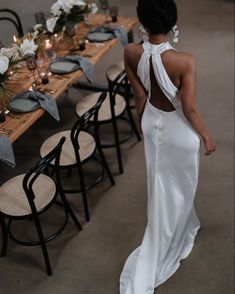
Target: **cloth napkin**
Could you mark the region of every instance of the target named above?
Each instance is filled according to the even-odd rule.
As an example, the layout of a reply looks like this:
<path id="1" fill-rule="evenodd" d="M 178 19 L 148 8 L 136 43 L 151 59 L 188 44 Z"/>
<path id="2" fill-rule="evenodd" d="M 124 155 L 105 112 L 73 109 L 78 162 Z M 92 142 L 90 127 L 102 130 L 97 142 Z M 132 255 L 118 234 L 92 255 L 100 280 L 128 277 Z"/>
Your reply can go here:
<path id="1" fill-rule="evenodd" d="M 120 27 L 112 26 L 108 26 L 108 30 L 109 29 L 114 33 L 116 37 L 124 47 L 125 46 L 128 44 L 128 36 L 127 32 L 124 28 Z"/>
<path id="2" fill-rule="evenodd" d="M 54 98 L 40 91 L 29 91 L 27 94 L 27 98 L 32 99 L 37 101 L 41 108 L 42 108 L 47 111 L 50 115 L 58 121 L 60 120 L 60 116 L 59 115 L 57 106 L 56 102 Z"/>
<path id="3" fill-rule="evenodd" d="M 57 60 L 66 60 L 70 61 L 79 65 L 87 79 L 90 83 L 93 83 L 93 63 L 88 59 L 78 55 L 69 55 L 62 57 L 58 57 Z"/>
<path id="4" fill-rule="evenodd" d="M 4 135 L 0 135 L 0 161 L 1 161 L 12 167 L 15 167 L 15 159 L 13 150 L 11 142 L 8 138 L 8 137 Z"/>

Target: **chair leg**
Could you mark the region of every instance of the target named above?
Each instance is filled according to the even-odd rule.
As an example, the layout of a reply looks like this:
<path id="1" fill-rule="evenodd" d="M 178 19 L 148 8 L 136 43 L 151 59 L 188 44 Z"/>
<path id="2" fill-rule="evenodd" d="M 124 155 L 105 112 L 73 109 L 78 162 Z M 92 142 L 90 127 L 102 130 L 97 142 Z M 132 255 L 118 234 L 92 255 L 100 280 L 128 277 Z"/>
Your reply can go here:
<path id="1" fill-rule="evenodd" d="M 125 99 L 127 104 L 127 108 L 126 108 L 128 116 L 129 116 L 130 121 L 132 128 L 133 129 L 138 140 L 139 141 L 141 141 L 141 137 L 138 129 L 136 125 L 136 123 L 134 119 L 131 111 L 131 107 L 130 104 L 129 99 L 131 96 L 131 89 L 129 83 L 128 85 L 128 81 L 126 78 L 125 85 Z"/>
<path id="2" fill-rule="evenodd" d="M 115 116 L 114 105 L 111 105 L 112 122 L 113 129 L 115 142 L 116 149 L 118 162 L 119 167 L 119 171 L 121 175 L 123 172 L 123 166 L 121 152 L 120 144 L 119 140 L 119 136 L 117 124 L 116 118 Z"/>
<path id="3" fill-rule="evenodd" d="M 87 198 L 87 193 L 86 191 L 84 178 L 83 171 L 81 165 L 82 164 L 78 164 L 78 173 L 81 187 L 81 191 L 82 195 L 84 208 L 86 221 L 89 221 L 90 219 L 88 203 Z"/>
<path id="4" fill-rule="evenodd" d="M 102 163 L 111 183 L 111 185 L 115 185 L 115 182 L 111 171 L 109 167 L 104 154 L 101 145 L 100 147 L 100 143 L 97 144 L 97 149 L 99 154 L 101 158 Z"/>
<path id="5" fill-rule="evenodd" d="M 34 217 L 34 222 L 36 227 L 40 242 L 42 251 L 44 258 L 47 270 L 47 274 L 50 276 L 52 275 L 52 271 L 51 267 L 48 253 L 42 230 L 42 229 L 39 218 L 37 214 L 35 214 Z"/>
<path id="6" fill-rule="evenodd" d="M 5 220 L 2 214 L 0 212 L 0 221 L 2 232 L 2 236 L 3 242 L 2 246 L 1 257 L 4 257 L 6 254 L 7 249 L 8 237 L 8 233 L 6 225 Z"/>
<path id="7" fill-rule="evenodd" d="M 82 227 L 80 223 L 76 217 L 67 200 L 65 196 L 63 191 L 60 191 L 60 194 L 63 202 L 65 206 L 65 208 L 68 212 L 74 223 L 80 231 L 81 229 L 82 231 Z"/>
<path id="8" fill-rule="evenodd" d="M 141 141 L 142 140 L 139 132 L 134 119 L 130 108 L 129 103 L 127 106 L 127 110 L 126 108 L 130 121 L 131 125 L 133 129 L 138 140 L 139 141 Z"/>

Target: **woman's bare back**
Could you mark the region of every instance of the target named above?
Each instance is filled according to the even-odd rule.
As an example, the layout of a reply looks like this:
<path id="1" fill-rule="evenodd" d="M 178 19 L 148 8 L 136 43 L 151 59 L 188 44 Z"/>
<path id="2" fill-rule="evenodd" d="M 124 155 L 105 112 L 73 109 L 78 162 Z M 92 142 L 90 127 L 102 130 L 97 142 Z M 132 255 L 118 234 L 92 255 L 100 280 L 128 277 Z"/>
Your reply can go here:
<path id="1" fill-rule="evenodd" d="M 162 62 L 169 77 L 172 82 L 176 88 L 180 90 L 181 84 L 181 79 L 184 65 L 188 57 L 189 59 L 190 54 L 184 53 L 180 53 L 174 50 L 167 50 L 161 54 Z M 159 109 L 168 112 L 176 110 L 169 100 L 162 91 L 157 82 L 154 74 L 153 69 L 151 58 L 150 59 L 150 74 L 151 86 L 150 101 L 155 107 Z M 140 58 L 144 51 L 142 45 L 136 44 L 129 44 L 130 55 L 130 59 L 129 61 L 133 71 L 137 74 L 137 69 Z"/>

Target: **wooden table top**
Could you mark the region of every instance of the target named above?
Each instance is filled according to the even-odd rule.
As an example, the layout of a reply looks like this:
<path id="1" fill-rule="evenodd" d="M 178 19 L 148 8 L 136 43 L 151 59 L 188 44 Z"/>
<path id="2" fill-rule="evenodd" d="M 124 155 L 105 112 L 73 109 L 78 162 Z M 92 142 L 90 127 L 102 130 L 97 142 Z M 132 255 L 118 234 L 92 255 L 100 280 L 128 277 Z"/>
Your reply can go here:
<path id="1" fill-rule="evenodd" d="M 13 131 L 9 137 L 12 143 L 17 139 L 36 121 L 46 112 L 42 109 L 35 110 L 37 111 L 26 113 L 18 113 L 14 116 L 6 115 L 6 121 L 0 124 L 0 129 L 3 128 Z M 50 88 L 57 91 L 53 94 L 49 94 L 56 99 L 62 95 L 66 90 L 72 86 L 74 82 L 83 76 L 83 72 L 79 69 L 78 71 L 58 77 L 53 75 L 50 78 L 49 84 L 45 85 L 40 85 L 40 88 L 50 92 Z M 88 43 L 85 50 L 77 53 L 88 58 L 95 64 L 117 44 L 118 40 L 116 38 L 106 42 L 102 42 L 103 45 L 98 46 L 94 43 Z M 27 68 L 23 68 L 19 73 L 17 73 L 14 79 L 8 82 L 8 87 L 14 91 L 15 93 L 19 93 L 29 89 L 32 82 L 29 78 L 30 74 Z M 103 24 L 105 16 L 97 14 L 93 16 L 91 24 L 81 23 L 78 24 L 79 34 L 85 35 L 91 28 Z M 129 18 L 125 18 L 119 15 L 118 22 L 114 24 L 117 26 L 123 26 L 129 33 L 138 22 L 137 18 L 133 17 Z M 68 51 L 60 51 L 55 54 L 60 55 L 68 54 Z"/>

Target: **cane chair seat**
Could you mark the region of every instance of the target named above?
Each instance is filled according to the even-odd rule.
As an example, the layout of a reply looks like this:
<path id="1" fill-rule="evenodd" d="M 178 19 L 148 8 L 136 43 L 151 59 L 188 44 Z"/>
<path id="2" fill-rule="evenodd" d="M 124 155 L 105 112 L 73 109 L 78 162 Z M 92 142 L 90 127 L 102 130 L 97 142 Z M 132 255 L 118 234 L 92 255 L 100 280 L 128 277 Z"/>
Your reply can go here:
<path id="1" fill-rule="evenodd" d="M 66 140 L 62 148 L 59 165 L 64 166 L 75 165 L 77 162 L 72 142 L 70 138 L 71 130 L 66 130 L 68 131 L 63 131 L 55 134 L 50 137 L 45 141 L 41 147 L 40 152 L 41 156 L 43 157 L 54 148 L 59 141 L 61 137 L 65 137 L 67 139 Z M 82 131 L 79 134 L 78 138 L 78 142 L 80 147 L 79 152 L 81 162 L 85 160 L 91 156 L 94 152 L 96 148 L 96 144 L 94 139 L 89 133 Z"/>
<path id="2" fill-rule="evenodd" d="M 20 216 L 24 216 L 28 215 L 32 213 L 27 196 L 26 195 L 22 184 L 25 174 L 22 174 L 11 179 L 3 184 L 0 188 L 0 211 L 6 215 L 19 217 Z M 32 188 L 35 195 L 34 201 L 37 211 L 39 211 L 47 206 L 51 202 L 54 197 L 56 193 L 56 186 L 53 180 L 49 177 L 41 173 L 34 183 Z"/>
<path id="3" fill-rule="evenodd" d="M 84 97 L 82 101 L 78 103 L 76 107 L 76 111 L 77 115 L 81 116 L 93 106 L 96 104 L 101 93 L 99 92 Z M 110 98 L 106 97 L 99 111 L 98 116 L 98 121 L 101 122 L 111 120 L 112 118 L 110 103 Z M 123 96 L 116 94 L 115 99 L 115 107 L 114 105 L 115 116 L 117 117 L 123 113 L 126 107 L 126 102 Z M 91 121 L 95 120 L 92 116 Z"/>
<path id="4" fill-rule="evenodd" d="M 110 66 L 106 72 L 106 74 L 107 78 L 111 81 L 114 81 L 121 72 L 125 69 L 124 62 L 125 61 L 121 61 L 117 63 Z"/>

